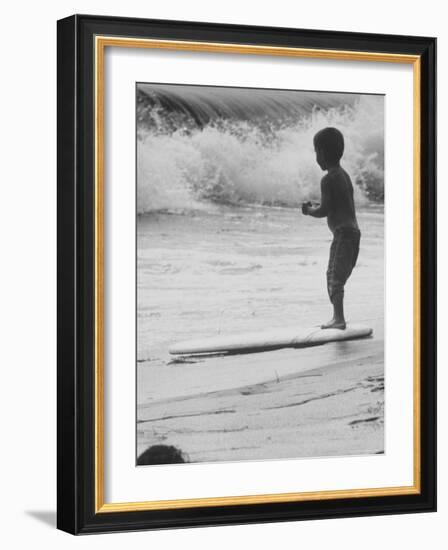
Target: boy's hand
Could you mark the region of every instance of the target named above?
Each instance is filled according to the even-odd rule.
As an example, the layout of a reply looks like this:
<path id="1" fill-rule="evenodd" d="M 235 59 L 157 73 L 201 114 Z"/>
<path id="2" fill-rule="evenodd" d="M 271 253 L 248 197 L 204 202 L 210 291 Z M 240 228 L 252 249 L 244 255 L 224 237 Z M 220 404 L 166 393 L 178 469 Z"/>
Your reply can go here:
<path id="1" fill-rule="evenodd" d="M 309 201 L 302 203 L 302 212 L 304 215 L 308 215 L 308 210 L 312 205 L 313 204 Z"/>

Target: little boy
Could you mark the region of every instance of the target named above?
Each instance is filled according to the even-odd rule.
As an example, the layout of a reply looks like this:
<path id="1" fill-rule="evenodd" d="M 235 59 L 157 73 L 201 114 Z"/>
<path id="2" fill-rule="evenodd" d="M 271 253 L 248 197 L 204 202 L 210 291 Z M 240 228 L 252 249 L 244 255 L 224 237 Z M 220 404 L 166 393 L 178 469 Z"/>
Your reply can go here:
<path id="1" fill-rule="evenodd" d="M 353 187 L 350 177 L 340 165 L 340 160 L 344 151 L 344 139 L 342 133 L 335 128 L 328 127 L 318 132 L 314 137 L 314 146 L 316 154 L 316 160 L 322 170 L 326 170 L 327 174 L 321 179 L 321 203 L 316 205 L 306 201 L 302 206 L 303 214 L 319 218 L 327 217 L 328 225 L 333 234 L 333 241 L 331 245 L 327 274 L 327 287 L 330 300 L 333 306 L 333 318 L 320 327 L 324 329 L 335 328 L 344 330 L 346 326 L 343 307 L 344 287 L 356 263 L 359 251 L 360 233 L 357 221 L 353 196 Z"/>

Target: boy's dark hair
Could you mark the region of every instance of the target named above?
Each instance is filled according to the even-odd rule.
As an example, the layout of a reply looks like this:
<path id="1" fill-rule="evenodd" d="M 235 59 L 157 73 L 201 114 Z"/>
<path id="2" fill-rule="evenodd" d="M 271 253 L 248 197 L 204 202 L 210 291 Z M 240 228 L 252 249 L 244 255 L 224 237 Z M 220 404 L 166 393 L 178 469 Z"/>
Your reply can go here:
<path id="1" fill-rule="evenodd" d="M 181 450 L 171 445 L 153 445 L 145 450 L 137 459 L 137 465 L 148 465 L 169 464 L 184 463 L 188 461 Z"/>
<path id="2" fill-rule="evenodd" d="M 318 148 L 323 151 L 326 159 L 331 162 L 336 162 L 340 160 L 344 151 L 344 138 L 342 133 L 336 128 L 332 127 L 328 127 L 318 131 L 314 137 L 314 144 L 315 148 Z"/>

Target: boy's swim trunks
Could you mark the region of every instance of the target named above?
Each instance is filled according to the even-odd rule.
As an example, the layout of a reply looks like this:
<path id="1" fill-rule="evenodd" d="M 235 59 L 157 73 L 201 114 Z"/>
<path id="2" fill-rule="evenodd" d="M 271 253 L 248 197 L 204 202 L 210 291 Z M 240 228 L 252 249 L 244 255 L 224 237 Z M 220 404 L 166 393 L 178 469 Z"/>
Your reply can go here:
<path id="1" fill-rule="evenodd" d="M 330 300 L 333 300 L 335 296 L 343 294 L 344 290 L 344 286 L 352 271 L 356 263 L 359 252 L 360 237 L 361 235 L 359 230 L 354 228 L 338 228 L 334 233 L 333 241 L 331 245 L 327 274 L 327 287 Z"/>

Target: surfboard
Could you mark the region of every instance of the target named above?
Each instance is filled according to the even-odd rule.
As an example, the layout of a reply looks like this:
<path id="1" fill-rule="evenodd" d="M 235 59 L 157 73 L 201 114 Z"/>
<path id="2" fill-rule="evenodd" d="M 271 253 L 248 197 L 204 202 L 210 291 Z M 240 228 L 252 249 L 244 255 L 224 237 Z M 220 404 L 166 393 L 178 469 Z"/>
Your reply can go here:
<path id="1" fill-rule="evenodd" d="M 180 342 L 172 345 L 169 349 L 169 353 L 175 355 L 209 354 L 218 353 L 236 353 L 259 352 L 283 348 L 315 346 L 331 342 L 352 340 L 371 336 L 373 332 L 371 328 L 359 325 L 347 325 L 346 330 L 334 329 L 322 329 L 318 327 L 305 328 L 289 327 L 257 332 L 223 335 Z"/>

